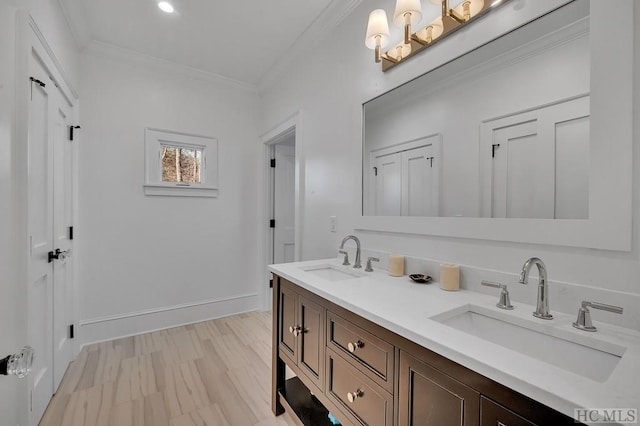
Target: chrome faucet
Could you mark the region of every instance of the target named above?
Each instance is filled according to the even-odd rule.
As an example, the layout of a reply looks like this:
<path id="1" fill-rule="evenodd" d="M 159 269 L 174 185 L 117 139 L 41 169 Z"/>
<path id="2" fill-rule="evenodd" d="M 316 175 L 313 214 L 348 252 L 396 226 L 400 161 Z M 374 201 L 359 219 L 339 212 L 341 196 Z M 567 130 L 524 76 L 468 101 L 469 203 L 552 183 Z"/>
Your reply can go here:
<path id="1" fill-rule="evenodd" d="M 343 249 L 346 242 L 351 239 L 355 241 L 356 245 L 356 255 L 354 264 L 353 268 L 361 268 L 361 247 L 359 239 L 356 236 L 352 235 L 347 235 L 342 241 L 340 245 L 339 249 Z"/>
<path id="2" fill-rule="evenodd" d="M 536 310 L 532 315 L 538 318 L 549 320 L 553 319 L 553 317 L 549 311 L 549 299 L 546 267 L 541 259 L 536 257 L 532 257 L 525 262 L 522 269 L 519 279 L 519 283 L 527 284 L 528 277 L 531 267 L 535 264 L 538 269 L 539 275 L 538 292 Z"/>

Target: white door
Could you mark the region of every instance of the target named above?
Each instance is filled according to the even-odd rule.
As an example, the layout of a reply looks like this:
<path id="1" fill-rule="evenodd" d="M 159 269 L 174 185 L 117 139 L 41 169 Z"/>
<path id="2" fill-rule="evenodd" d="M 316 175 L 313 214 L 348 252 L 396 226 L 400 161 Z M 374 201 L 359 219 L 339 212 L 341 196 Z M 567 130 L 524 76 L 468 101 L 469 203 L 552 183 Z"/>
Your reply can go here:
<path id="1" fill-rule="evenodd" d="M 73 322 L 73 311 L 71 239 L 71 233 L 73 201 L 72 147 L 69 135 L 69 129 L 71 125 L 71 108 L 60 91 L 55 90 L 54 96 L 50 97 L 53 102 L 53 221 L 53 250 L 60 250 L 63 254 L 53 262 L 53 356 L 54 390 L 58 387 L 68 365 L 72 361 L 73 351 L 69 327 Z"/>
<path id="2" fill-rule="evenodd" d="M 295 151 L 295 145 L 285 144 L 277 144 L 275 147 L 275 159 L 276 163 L 274 178 L 274 217 L 275 221 L 274 238 L 274 263 L 282 263 L 293 262 L 295 258 Z"/>
<path id="3" fill-rule="evenodd" d="M 375 216 L 400 216 L 402 209 L 402 157 L 401 153 L 395 153 L 393 154 L 376 157 L 373 169 L 374 179 L 375 184 L 373 186 L 375 193 Z"/>
<path id="4" fill-rule="evenodd" d="M 52 250 L 53 220 L 53 153 L 51 147 L 51 139 L 50 124 L 52 111 L 49 92 L 53 85 L 49 83 L 48 74 L 39 61 L 32 57 L 30 63 L 30 74 L 40 81 L 48 83 L 45 87 L 35 82 L 31 83 L 28 124 L 28 227 L 29 249 L 28 277 L 28 340 L 35 352 L 33 367 L 30 377 L 31 403 L 30 423 L 34 425 L 38 423 L 53 393 L 52 319 L 53 315 L 53 265 L 48 260 L 48 253 Z"/>
<path id="5" fill-rule="evenodd" d="M 482 216 L 498 218 L 535 218 L 588 219 L 589 178 L 589 96 L 567 100 L 487 122 L 481 125 Z"/>
<path id="6" fill-rule="evenodd" d="M 433 149 L 432 145 L 416 148 L 405 151 L 402 154 L 402 216 L 438 216 L 438 207 L 437 198 L 434 193 L 434 163 L 441 160 L 434 157 Z"/>

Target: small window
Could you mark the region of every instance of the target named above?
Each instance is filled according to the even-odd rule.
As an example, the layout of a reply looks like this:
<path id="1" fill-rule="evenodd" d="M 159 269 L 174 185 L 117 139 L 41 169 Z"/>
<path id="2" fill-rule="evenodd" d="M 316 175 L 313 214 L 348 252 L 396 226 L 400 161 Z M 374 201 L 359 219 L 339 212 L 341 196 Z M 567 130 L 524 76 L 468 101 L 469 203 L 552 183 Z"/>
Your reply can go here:
<path id="1" fill-rule="evenodd" d="M 147 128 L 145 134 L 146 168 L 146 181 L 144 187 L 146 195 L 216 197 L 218 192 L 217 181 L 217 140 L 213 138 Z"/>
<path id="2" fill-rule="evenodd" d="M 162 145 L 161 151 L 162 171 L 162 182 L 181 182 L 201 184 L 202 149 L 196 148 Z"/>

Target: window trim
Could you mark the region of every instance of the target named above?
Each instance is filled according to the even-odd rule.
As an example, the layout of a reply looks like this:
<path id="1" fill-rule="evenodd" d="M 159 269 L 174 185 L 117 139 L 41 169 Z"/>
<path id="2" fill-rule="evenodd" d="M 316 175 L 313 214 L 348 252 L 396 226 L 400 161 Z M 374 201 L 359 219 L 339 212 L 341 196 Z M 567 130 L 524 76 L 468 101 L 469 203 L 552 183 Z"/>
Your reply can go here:
<path id="1" fill-rule="evenodd" d="M 147 127 L 145 131 L 145 182 L 143 186 L 145 195 L 150 196 L 212 197 L 217 197 L 219 192 L 218 181 L 218 139 L 211 137 Z M 201 184 L 162 181 L 161 148 L 167 145 L 180 148 L 201 149 L 202 155 L 200 172 Z"/>

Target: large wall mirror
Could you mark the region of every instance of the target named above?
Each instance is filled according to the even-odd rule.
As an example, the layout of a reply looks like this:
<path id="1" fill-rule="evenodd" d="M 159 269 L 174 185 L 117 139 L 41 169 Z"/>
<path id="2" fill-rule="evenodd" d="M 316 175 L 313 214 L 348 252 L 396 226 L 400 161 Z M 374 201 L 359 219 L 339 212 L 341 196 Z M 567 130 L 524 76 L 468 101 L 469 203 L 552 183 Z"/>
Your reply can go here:
<path id="1" fill-rule="evenodd" d="M 611 25 L 601 25 L 610 15 L 603 0 L 575 0 L 513 30 L 363 104 L 362 217 L 361 229 L 368 229 L 625 250 L 630 250 L 631 180 L 631 93 L 619 99 L 610 89 L 611 73 L 619 72 L 621 78 L 632 75 L 632 59 L 624 58 L 626 42 L 631 43 L 633 31 L 630 15 L 612 34 Z M 615 43 L 620 50 L 616 55 L 605 47 L 606 40 Z M 632 1 L 624 3 L 632 16 Z M 615 116 L 615 111 L 623 111 L 624 117 Z"/>

